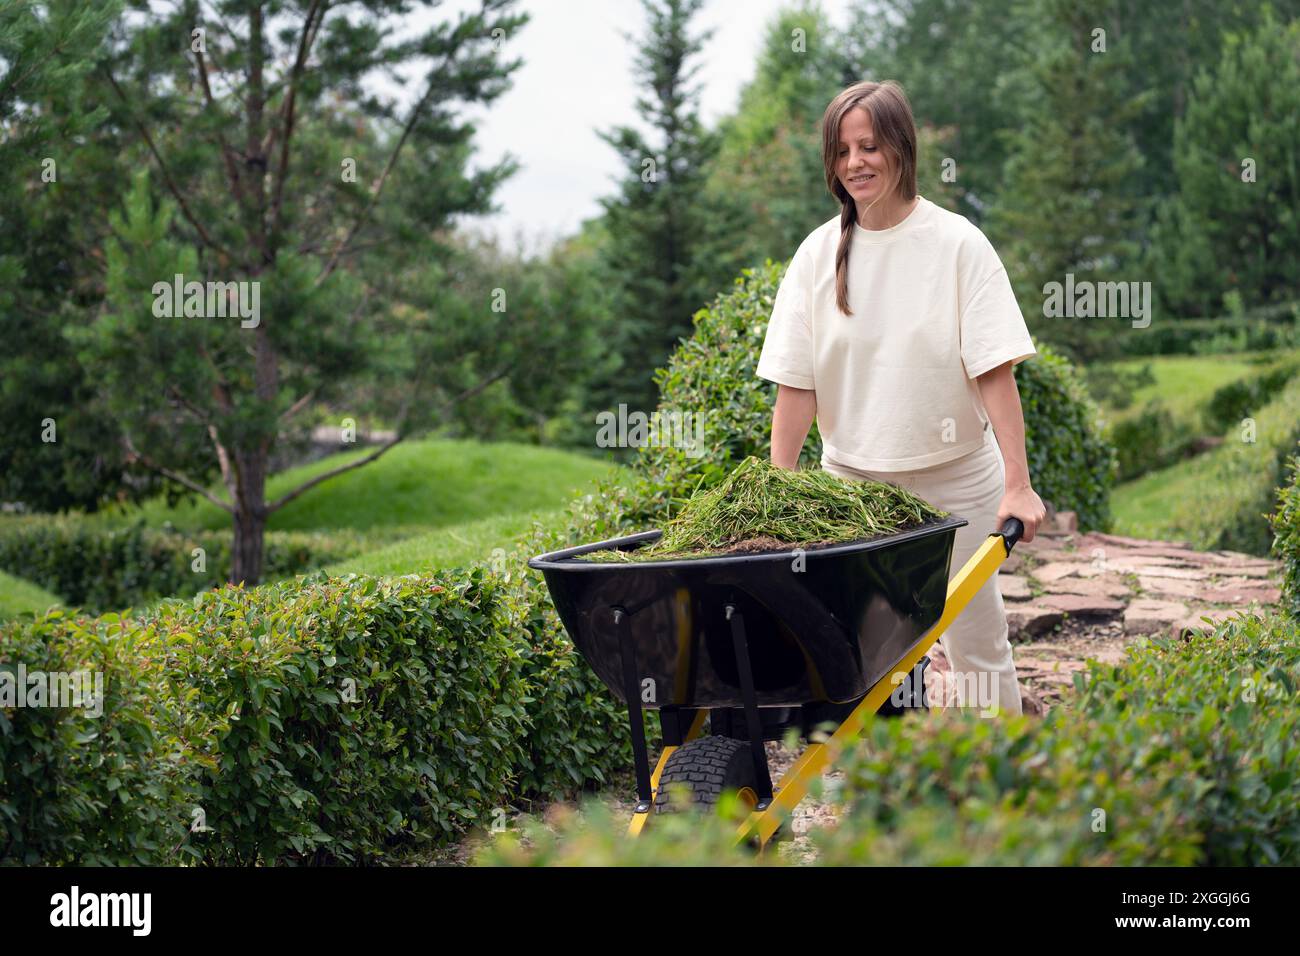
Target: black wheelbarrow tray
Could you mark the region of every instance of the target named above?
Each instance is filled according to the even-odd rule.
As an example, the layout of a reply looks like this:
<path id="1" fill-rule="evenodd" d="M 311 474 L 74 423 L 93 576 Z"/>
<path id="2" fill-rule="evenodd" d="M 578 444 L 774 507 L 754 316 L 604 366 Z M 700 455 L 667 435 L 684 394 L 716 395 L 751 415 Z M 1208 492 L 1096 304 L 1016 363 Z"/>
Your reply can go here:
<path id="1" fill-rule="evenodd" d="M 868 715 L 926 706 L 923 677 L 927 651 L 1008 556 L 1023 532 L 1022 522 L 1012 517 L 986 540 L 953 579 L 948 580 L 956 531 L 967 519 L 952 515 L 890 536 L 819 547 L 672 560 L 592 561 L 582 557 L 603 549 L 629 550 L 659 539 L 658 529 L 535 556 L 528 565 L 542 572 L 560 618 L 582 656 L 628 710 L 639 796 L 629 833 L 638 835 L 653 813 L 670 811 L 669 786 L 686 786 L 696 804 L 711 806 L 724 790 L 735 790 L 752 809 L 736 838 L 765 845 L 806 794 L 809 785 L 861 730 Z M 813 741 L 774 788 L 762 741 L 780 738 L 793 726 Z M 642 710 L 659 710 L 664 744 L 655 769 L 650 771 Z M 813 730 L 834 726 L 828 737 Z M 710 735 L 701 736 L 707 715 Z"/>

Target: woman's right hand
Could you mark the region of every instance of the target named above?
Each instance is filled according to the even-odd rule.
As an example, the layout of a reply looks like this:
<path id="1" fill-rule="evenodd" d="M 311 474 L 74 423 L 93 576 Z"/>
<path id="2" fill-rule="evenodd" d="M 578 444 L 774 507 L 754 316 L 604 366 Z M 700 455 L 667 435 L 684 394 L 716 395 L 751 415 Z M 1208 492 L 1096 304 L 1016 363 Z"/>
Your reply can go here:
<path id="1" fill-rule="evenodd" d="M 792 470 L 797 469 L 800 454 L 816 414 L 817 407 L 815 390 L 794 388 L 780 383 L 774 410 L 771 434 L 771 460 L 775 466 Z"/>

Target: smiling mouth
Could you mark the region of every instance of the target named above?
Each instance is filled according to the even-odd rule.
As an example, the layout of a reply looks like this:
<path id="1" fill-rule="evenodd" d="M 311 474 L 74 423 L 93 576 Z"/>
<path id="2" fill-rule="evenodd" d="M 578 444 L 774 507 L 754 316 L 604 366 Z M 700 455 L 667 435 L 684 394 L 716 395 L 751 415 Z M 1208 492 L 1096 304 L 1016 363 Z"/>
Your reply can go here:
<path id="1" fill-rule="evenodd" d="M 856 184 L 861 184 L 875 178 L 875 174 L 861 174 L 861 175 L 849 177 L 847 181 Z"/>

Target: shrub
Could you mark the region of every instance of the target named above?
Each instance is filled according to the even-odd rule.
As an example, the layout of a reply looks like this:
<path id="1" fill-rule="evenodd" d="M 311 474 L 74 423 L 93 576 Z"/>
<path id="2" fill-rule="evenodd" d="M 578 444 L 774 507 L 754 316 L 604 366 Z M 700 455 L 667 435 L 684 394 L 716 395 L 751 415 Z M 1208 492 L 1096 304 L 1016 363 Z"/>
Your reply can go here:
<path id="1" fill-rule="evenodd" d="M 1222 386 L 1213 393 L 1207 405 L 1205 415 L 1207 427 L 1217 434 L 1238 426 L 1242 419 L 1267 404 L 1300 369 L 1300 363 L 1294 358 L 1290 358 L 1242 379 Z"/>
<path id="2" fill-rule="evenodd" d="M 1236 617 L 1185 640 L 1168 638 L 1134 645 L 1125 661 L 1112 665 L 1089 661 L 1087 675 L 1076 675 L 1076 693 L 1042 720 L 1023 716 L 990 722 L 960 709 L 869 722 L 863 743 L 838 761 L 845 781 L 835 796 L 839 824 L 810 833 L 819 864 L 960 865 L 1293 865 L 1300 857 L 1300 652 L 1293 623 L 1278 615 Z M 750 859 L 728 848 L 735 824 L 718 817 L 657 819 L 636 842 L 623 837 L 624 822 L 603 811 L 558 821 L 555 833 L 529 822 L 480 849 L 475 862 L 504 865 L 547 863 L 714 865 Z M 763 861 L 781 863 L 791 855 L 779 850 Z"/>
<path id="3" fill-rule="evenodd" d="M 4 711 L 6 860 L 53 862 L 177 862 L 176 850 L 191 859 L 217 864 L 358 862 L 394 849 L 442 843 L 508 803 L 514 770 L 522 763 L 526 696 L 516 625 L 501 582 L 484 570 L 384 579 L 322 576 L 253 589 L 227 588 L 199 595 L 191 602 L 167 601 L 140 618 L 73 619 L 57 613 L 0 631 L 0 659 L 81 660 L 94 648 L 107 675 L 105 725 L 52 709 Z M 196 807 L 207 830 L 187 831 Z"/>
<path id="4" fill-rule="evenodd" d="M 1300 376 L 1296 377 L 1269 403 L 1255 414 L 1253 436 L 1244 436 L 1237 428 L 1229 432 L 1223 444 L 1205 456 L 1203 477 L 1197 482 L 1193 493 L 1175 506 L 1172 524 L 1198 549 L 1230 549 L 1258 555 L 1268 555 L 1272 540 L 1267 517 L 1274 504 L 1275 489 L 1283 483 L 1285 462 L 1300 440 Z"/>
<path id="5" fill-rule="evenodd" d="M 1174 318 L 1154 323 L 1140 334 L 1129 336 L 1124 349 L 1125 355 L 1209 354 L 1294 348 L 1300 345 L 1300 301 L 1273 304 L 1252 309 L 1239 316 L 1232 315 L 1208 318 Z"/>
<path id="6" fill-rule="evenodd" d="M 1115 480 L 1117 466 L 1115 450 L 1103 433 L 1100 412 L 1071 364 L 1044 343 L 1035 343 L 1039 355 L 1015 367 L 1026 430 L 1026 451 L 1033 488 L 1045 502 L 1051 502 L 1056 509 L 1076 511 L 1080 530 L 1106 530 L 1111 526 L 1109 495 Z"/>
<path id="7" fill-rule="evenodd" d="M 630 767 L 633 759 L 626 710 L 611 694 L 574 647 L 552 607 L 534 600 L 520 603 L 526 610 L 522 655 L 528 730 L 523 744 L 524 754 L 517 780 L 517 792 L 522 798 L 562 799 L 595 785 L 606 785 L 614 772 Z M 659 729 L 656 712 L 647 713 L 646 730 L 648 741 Z"/>
<path id="8" fill-rule="evenodd" d="M 183 842 L 198 791 L 194 774 L 196 754 L 183 737 L 157 720 L 157 714 L 170 710 L 169 686 L 151 656 L 156 643 L 155 629 L 112 615 L 93 621 L 56 610 L 25 624 L 0 626 L 0 667 L 14 674 L 20 667 L 45 673 L 87 671 L 102 678 L 101 714 L 96 718 L 93 707 L 0 707 L 0 863 L 109 865 L 158 863 L 170 859 L 170 851 Z"/>
<path id="9" fill-rule="evenodd" d="M 166 596 L 189 596 L 227 581 L 231 566 L 231 534 L 217 531 L 182 532 L 169 525 L 151 529 L 141 522 L 121 528 L 103 528 L 72 517 L 38 516 L 6 519 L 0 523 L 0 569 L 37 584 L 59 596 L 66 603 L 96 613 L 140 606 Z M 266 536 L 265 575 L 270 580 L 294 575 L 349 556 L 361 549 L 356 536 L 344 533 L 269 532 Z M 193 570 L 195 548 L 203 548 L 203 571 Z"/>
<path id="10" fill-rule="evenodd" d="M 1197 430 L 1191 421 L 1177 417 L 1157 398 L 1146 404 L 1140 411 L 1117 422 L 1110 428 L 1109 437 L 1115 446 L 1117 458 L 1117 481 L 1127 481 L 1146 473 L 1172 464 L 1187 455 L 1198 437 Z"/>
<path id="11" fill-rule="evenodd" d="M 1295 620 L 1300 624 L 1300 455 L 1294 455 L 1289 460 L 1290 478 L 1277 489 L 1277 508 L 1269 518 L 1274 537 L 1272 548 L 1273 555 L 1282 561 L 1283 569 L 1282 597 L 1284 606 Z"/>

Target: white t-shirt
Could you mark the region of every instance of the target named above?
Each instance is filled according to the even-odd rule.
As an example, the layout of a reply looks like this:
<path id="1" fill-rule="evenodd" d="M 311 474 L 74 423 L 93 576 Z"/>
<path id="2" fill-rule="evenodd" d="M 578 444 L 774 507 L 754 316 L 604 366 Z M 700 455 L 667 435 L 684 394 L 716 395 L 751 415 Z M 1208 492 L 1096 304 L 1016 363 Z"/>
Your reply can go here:
<path id="1" fill-rule="evenodd" d="M 922 198 L 904 220 L 885 230 L 868 230 L 855 223 L 848 261 L 847 293 L 852 315 L 842 315 L 835 302 L 835 255 L 840 236 L 839 216 L 814 229 L 799 246 L 779 287 L 756 372 L 762 379 L 816 392 L 817 420 L 824 447 L 823 461 L 876 472 L 903 471 L 939 465 L 973 452 L 982 446 L 989 421 L 974 378 L 1006 362 L 1017 363 L 1037 354 L 1001 260 L 984 234 L 964 217 Z"/>

